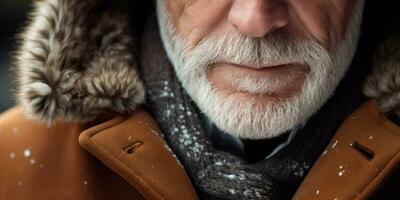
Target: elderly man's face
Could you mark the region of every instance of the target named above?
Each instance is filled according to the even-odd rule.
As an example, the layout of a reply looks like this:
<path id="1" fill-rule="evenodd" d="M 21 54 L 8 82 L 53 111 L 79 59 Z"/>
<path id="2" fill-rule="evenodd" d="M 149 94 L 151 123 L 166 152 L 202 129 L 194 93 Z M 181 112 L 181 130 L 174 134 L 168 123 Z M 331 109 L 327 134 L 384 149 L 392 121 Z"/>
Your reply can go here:
<path id="1" fill-rule="evenodd" d="M 276 136 L 303 122 L 318 110 L 334 91 L 351 62 L 358 39 L 363 4 L 363 0 L 199 0 L 158 0 L 158 10 L 161 32 L 167 52 L 183 85 L 200 108 L 220 129 L 243 138 L 266 138 Z"/>

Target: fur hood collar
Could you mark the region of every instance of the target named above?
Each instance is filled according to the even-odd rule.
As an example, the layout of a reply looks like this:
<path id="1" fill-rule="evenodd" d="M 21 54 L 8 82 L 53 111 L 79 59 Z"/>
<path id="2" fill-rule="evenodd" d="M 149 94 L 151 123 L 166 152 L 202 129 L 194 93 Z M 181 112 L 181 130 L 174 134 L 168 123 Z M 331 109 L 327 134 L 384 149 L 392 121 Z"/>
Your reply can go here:
<path id="1" fill-rule="evenodd" d="M 144 87 L 137 71 L 137 60 L 134 55 L 135 49 L 138 46 L 131 29 L 132 17 L 124 15 L 133 11 L 121 11 L 121 8 L 133 8 L 132 4 L 124 7 L 124 1 L 91 0 L 41 0 L 36 1 L 27 26 L 20 35 L 19 40 L 20 44 L 16 53 L 15 62 L 17 77 L 17 97 L 19 102 L 24 108 L 27 115 L 34 120 L 50 122 L 60 118 L 70 121 L 87 121 L 101 113 L 110 111 L 125 114 L 133 112 L 136 107 L 144 102 L 145 96 Z M 380 45 L 373 62 L 373 70 L 366 82 L 363 93 L 368 97 L 377 99 L 383 112 L 396 112 L 400 115 L 400 36 L 392 36 L 390 39 Z"/>

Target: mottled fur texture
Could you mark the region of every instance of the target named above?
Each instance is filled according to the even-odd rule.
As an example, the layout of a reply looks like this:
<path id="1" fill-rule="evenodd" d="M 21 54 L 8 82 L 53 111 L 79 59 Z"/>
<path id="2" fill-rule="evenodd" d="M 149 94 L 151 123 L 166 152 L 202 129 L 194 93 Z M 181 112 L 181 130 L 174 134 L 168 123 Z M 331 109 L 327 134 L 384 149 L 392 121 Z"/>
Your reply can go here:
<path id="1" fill-rule="evenodd" d="M 390 38 L 382 44 L 375 55 L 373 63 L 373 70 L 371 74 L 368 78 L 364 86 L 364 94 L 368 97 L 377 99 L 381 108 L 383 112 L 392 114 L 396 114 L 400 117 L 400 35 L 397 35 Z"/>
<path id="2" fill-rule="evenodd" d="M 135 43 L 129 30 L 129 19 L 121 13 L 106 10 L 102 10 L 105 2 L 101 0 L 44 0 L 35 2 L 29 25 L 25 29 L 21 35 L 21 45 L 17 53 L 16 62 L 18 77 L 18 99 L 25 109 L 27 115 L 33 119 L 50 122 L 59 118 L 72 121 L 86 121 L 91 119 L 101 112 L 110 111 L 121 113 L 130 113 L 140 104 L 144 102 L 144 88 L 136 70 L 137 64 L 133 54 Z"/>
<path id="3" fill-rule="evenodd" d="M 27 116 L 35 120 L 50 122 L 59 119 L 70 121 L 89 121 L 101 113 L 111 111 L 123 114 L 128 114 L 134 111 L 136 107 L 144 102 L 145 93 L 143 85 L 137 71 L 137 63 L 134 55 L 135 47 L 138 47 L 130 30 L 129 18 L 124 13 L 117 10 L 109 9 L 110 1 L 100 0 L 43 0 L 34 2 L 34 8 L 30 16 L 30 20 L 27 26 L 19 37 L 20 44 L 16 53 L 15 62 L 17 74 L 17 97 L 19 102 L 25 109 Z M 383 111 L 400 114 L 400 50 L 400 37 L 394 37 L 382 45 L 376 56 L 373 71 L 364 88 L 365 94 L 369 97 L 377 99 Z"/>

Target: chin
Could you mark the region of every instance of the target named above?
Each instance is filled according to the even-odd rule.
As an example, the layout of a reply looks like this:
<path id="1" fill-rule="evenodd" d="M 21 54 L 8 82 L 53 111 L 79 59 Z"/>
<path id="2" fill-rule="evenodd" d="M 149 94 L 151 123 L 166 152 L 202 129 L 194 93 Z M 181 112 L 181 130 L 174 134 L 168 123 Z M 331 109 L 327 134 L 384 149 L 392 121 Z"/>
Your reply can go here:
<path id="1" fill-rule="evenodd" d="M 199 107 L 218 128 L 226 133 L 245 139 L 264 139 L 276 137 L 290 130 L 305 121 L 315 112 L 316 112 L 321 104 L 314 104 L 322 99 L 312 101 L 310 97 L 311 93 L 305 92 L 311 88 L 304 87 L 289 94 L 286 90 L 285 95 L 256 94 L 223 88 L 214 87 L 212 81 L 205 79 L 203 83 L 198 85 L 194 100 Z M 308 98 L 310 101 L 303 101 Z"/>

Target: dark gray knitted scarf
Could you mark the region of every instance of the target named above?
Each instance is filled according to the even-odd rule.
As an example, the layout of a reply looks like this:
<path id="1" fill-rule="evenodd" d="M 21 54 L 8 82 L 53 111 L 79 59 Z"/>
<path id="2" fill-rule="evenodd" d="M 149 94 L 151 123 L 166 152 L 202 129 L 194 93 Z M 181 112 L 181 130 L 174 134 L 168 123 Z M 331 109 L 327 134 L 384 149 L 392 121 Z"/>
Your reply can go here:
<path id="1" fill-rule="evenodd" d="M 353 93 L 349 95 L 346 85 L 357 86 L 353 79 L 347 77 L 343 82 L 344 86 L 340 86 L 337 93 L 317 115 L 310 119 L 306 126 L 298 133 L 290 144 L 273 156 L 253 164 L 247 163 L 234 155 L 215 149 L 211 144 L 204 131 L 197 107 L 181 86 L 167 57 L 160 39 L 156 23 L 152 22 L 147 27 L 142 40 L 141 63 L 141 71 L 147 93 L 148 109 L 158 123 L 165 139 L 185 168 L 191 179 L 199 195 L 203 199 L 290 199 L 314 162 L 322 152 L 340 124 L 360 102 L 359 93 L 355 92 L 353 86 Z"/>

